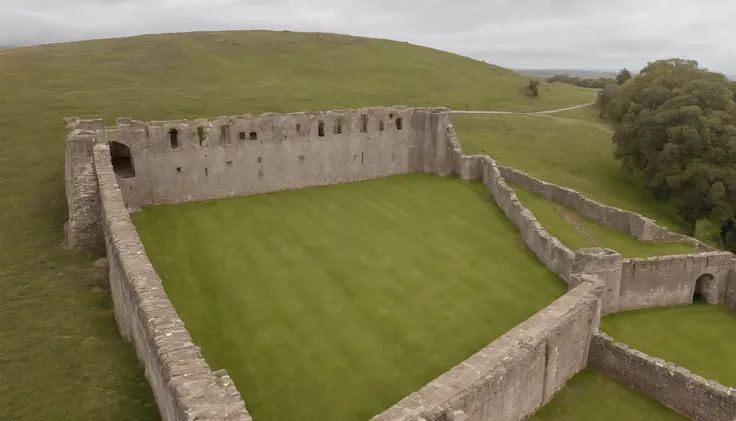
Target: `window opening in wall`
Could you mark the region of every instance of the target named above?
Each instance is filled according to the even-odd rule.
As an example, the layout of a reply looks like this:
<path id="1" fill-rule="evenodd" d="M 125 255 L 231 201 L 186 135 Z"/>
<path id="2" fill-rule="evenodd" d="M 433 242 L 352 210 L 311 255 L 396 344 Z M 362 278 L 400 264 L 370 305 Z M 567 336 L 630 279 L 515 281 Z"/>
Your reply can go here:
<path id="1" fill-rule="evenodd" d="M 305 155 L 300 155 L 299 158 L 299 162 L 302 163 L 305 161 Z"/>
<path id="2" fill-rule="evenodd" d="M 250 140 L 257 140 L 258 138 L 257 132 L 253 131 L 255 132 L 250 132 L 249 137 Z"/>
<path id="3" fill-rule="evenodd" d="M 170 145 L 171 149 L 176 149 L 179 147 L 178 138 L 178 130 L 176 129 L 170 129 L 168 135 L 169 133 L 169 137 Z"/>
<path id="4" fill-rule="evenodd" d="M 393 121 L 394 117 L 394 114 L 392 113 L 390 114 L 389 115 L 389 120 L 392 121 Z"/>
<path id="5" fill-rule="evenodd" d="M 384 131 L 385 129 L 384 121 L 380 121 L 379 124 L 379 129 L 380 131 Z"/>
<path id="6" fill-rule="evenodd" d="M 226 161 L 226 164 L 227 168 L 232 168 L 233 166 L 233 161 Z"/>
<path id="7" fill-rule="evenodd" d="M 230 126 L 228 125 L 222 125 L 220 131 L 220 135 L 222 143 L 230 143 Z"/>
<path id="8" fill-rule="evenodd" d="M 324 121 L 320 120 L 318 123 L 318 135 L 319 137 L 323 137 L 325 136 L 324 125 Z"/>
<path id="9" fill-rule="evenodd" d="M 135 177 L 135 171 L 129 147 L 127 145 L 114 141 L 109 143 L 111 159 L 114 172 L 116 174 L 122 178 L 131 178 Z"/>
<path id="10" fill-rule="evenodd" d="M 296 130 L 297 134 L 301 134 L 301 124 L 296 124 Z"/>
<path id="11" fill-rule="evenodd" d="M 204 142 L 204 137 L 205 139 L 204 133 L 204 129 L 203 127 L 199 127 L 198 126 L 197 131 L 199 142 L 199 146 L 203 146 Z"/>
<path id="12" fill-rule="evenodd" d="M 239 132 L 239 139 L 241 140 L 245 140 L 246 138 L 246 133 L 244 132 Z"/>
<path id="13" fill-rule="evenodd" d="M 335 122 L 334 131 L 335 134 L 342 134 L 342 123 L 341 119 L 337 119 Z"/>
<path id="14" fill-rule="evenodd" d="M 366 115 L 361 115 L 360 118 L 360 132 L 365 133 L 367 132 L 367 120 L 368 120 Z"/>
<path id="15" fill-rule="evenodd" d="M 205 167 L 204 171 L 205 173 L 206 178 L 208 175 L 208 169 L 209 168 Z"/>
<path id="16" fill-rule="evenodd" d="M 261 169 L 262 170 L 258 170 L 258 177 L 261 178 L 264 176 L 264 171 Z"/>
<path id="17" fill-rule="evenodd" d="M 397 118 L 396 121 L 396 126 L 397 130 L 402 130 L 403 128 L 403 119 L 401 118 Z"/>
<path id="18" fill-rule="evenodd" d="M 262 163 L 262 158 L 260 157 L 257 158 L 257 163 Z"/>
<path id="19" fill-rule="evenodd" d="M 181 173 L 182 169 L 181 167 L 177 167 L 176 169 L 177 173 Z"/>
<path id="20" fill-rule="evenodd" d="M 361 153 L 361 163 L 364 163 L 364 153 Z"/>
<path id="21" fill-rule="evenodd" d="M 697 279 L 695 285 L 693 292 L 693 303 L 707 303 L 707 292 L 713 281 L 713 276 L 709 274 L 704 274 Z"/>

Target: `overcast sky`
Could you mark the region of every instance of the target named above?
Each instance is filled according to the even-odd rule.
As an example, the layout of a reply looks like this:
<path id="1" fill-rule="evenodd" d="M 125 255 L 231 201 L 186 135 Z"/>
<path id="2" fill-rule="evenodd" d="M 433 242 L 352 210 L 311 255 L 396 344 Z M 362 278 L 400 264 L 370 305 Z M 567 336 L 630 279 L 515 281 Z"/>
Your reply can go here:
<path id="1" fill-rule="evenodd" d="M 736 0 L 373 0 L 0 0 L 0 45 L 13 46 L 152 33 L 236 29 L 263 29 L 332 32 L 400 40 L 451 51 L 510 68 L 561 68 L 616 69 L 628 67 L 638 71 L 648 61 L 660 58 L 677 57 L 695 59 L 712 70 L 736 75 Z"/>

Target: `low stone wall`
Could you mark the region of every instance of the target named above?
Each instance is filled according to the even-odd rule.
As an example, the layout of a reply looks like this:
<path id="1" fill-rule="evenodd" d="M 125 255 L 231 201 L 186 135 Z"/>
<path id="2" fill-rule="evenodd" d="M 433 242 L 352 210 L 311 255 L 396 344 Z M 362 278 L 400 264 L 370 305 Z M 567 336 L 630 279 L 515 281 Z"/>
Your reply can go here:
<path id="1" fill-rule="evenodd" d="M 709 304 L 725 304 L 729 277 L 734 267 L 734 255 L 727 252 L 711 252 L 697 254 L 668 256 L 645 259 L 625 258 L 622 262 L 620 289 L 617 311 L 688 304 L 692 303 L 697 281 L 701 279 L 701 294 Z"/>
<path id="2" fill-rule="evenodd" d="M 553 395 L 563 387 L 568 379 L 585 367 L 588 357 L 590 339 L 599 326 L 600 312 L 598 297 L 600 290 L 597 278 L 583 277 L 578 286 L 468 359 L 378 416 L 371 421 L 446 421 L 458 413 L 462 419 L 471 419 L 477 421 L 518 421 L 526 418 L 552 399 Z"/>
<path id="3" fill-rule="evenodd" d="M 733 421 L 736 417 L 736 389 L 726 387 L 716 382 L 702 378 L 681 367 L 630 348 L 626 344 L 615 343 L 610 336 L 600 333 L 593 336 L 590 351 L 590 365 L 621 382 L 645 393 L 674 410 L 695 420 L 710 421 Z"/>
<path id="4" fill-rule="evenodd" d="M 518 199 L 514 190 L 508 186 L 501 174 L 495 161 L 486 155 L 464 155 L 461 149 L 459 140 L 453 126 L 449 125 L 447 129 L 446 137 L 451 153 L 451 159 L 455 167 L 454 173 L 464 180 L 475 179 L 481 179 L 492 195 L 495 201 L 505 214 L 517 227 L 526 246 L 551 270 L 556 273 L 569 284 L 571 272 L 575 261 L 575 254 L 557 239 L 548 233 L 529 210 L 523 206 Z"/>
<path id="5" fill-rule="evenodd" d="M 608 226 L 627 233 L 642 241 L 688 242 L 704 250 L 712 250 L 712 248 L 690 237 L 672 232 L 658 225 L 653 221 L 639 214 L 613 207 L 601 204 L 590 199 L 575 190 L 559 186 L 539 180 L 519 170 L 499 165 L 499 170 L 504 178 L 509 182 L 524 188 L 549 200 L 557 202 L 602 225 Z"/>
<path id="6" fill-rule="evenodd" d="M 102 214 L 102 225 L 110 270 L 109 274 L 116 319 L 123 337 L 134 344 L 139 359 L 145 367 L 145 374 L 151 386 L 162 417 L 164 421 L 217 420 L 252 421 L 240 395 L 230 378 L 224 370 L 213 372 L 204 360 L 198 347 L 194 345 L 188 332 L 165 293 L 160 279 L 148 259 L 125 205 L 113 171 L 108 144 L 99 144 L 94 147 L 94 164 L 100 188 Z"/>

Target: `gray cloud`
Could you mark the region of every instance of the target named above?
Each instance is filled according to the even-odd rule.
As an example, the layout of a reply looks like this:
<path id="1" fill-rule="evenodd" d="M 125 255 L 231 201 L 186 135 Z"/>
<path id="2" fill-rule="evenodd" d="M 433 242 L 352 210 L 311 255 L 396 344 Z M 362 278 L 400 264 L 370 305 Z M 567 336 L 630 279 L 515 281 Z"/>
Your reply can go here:
<path id="1" fill-rule="evenodd" d="M 333 32 L 401 40 L 455 52 L 507 67 L 536 68 L 640 69 L 650 60 L 676 56 L 695 59 L 710 69 L 727 73 L 736 73 L 736 26 L 731 23 L 736 17 L 736 3 L 732 0 L 627 0 L 610 1 L 584 0 L 374 0 L 370 2 L 353 0 L 166 0 L 0 0 L 0 45 L 21 45 L 166 32 L 237 29 L 262 29 Z"/>

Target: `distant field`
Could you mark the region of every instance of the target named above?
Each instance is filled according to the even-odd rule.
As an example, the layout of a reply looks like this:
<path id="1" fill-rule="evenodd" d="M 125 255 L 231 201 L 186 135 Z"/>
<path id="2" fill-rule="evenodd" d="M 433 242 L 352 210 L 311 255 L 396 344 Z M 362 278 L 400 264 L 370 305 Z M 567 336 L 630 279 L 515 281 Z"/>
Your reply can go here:
<path id="1" fill-rule="evenodd" d="M 135 215 L 135 222 L 151 259 L 177 309 L 208 361 L 216 368 L 227 368 L 257 421 L 330 420 L 367 420 L 470 356 L 566 292 L 564 284 L 534 258 L 520 241 L 518 231 L 497 207 L 482 183 L 417 174 L 351 184 L 183 205 L 148 208 Z"/>
<path id="2" fill-rule="evenodd" d="M 540 98 L 531 98 L 522 91 L 529 79 L 502 68 L 452 54 L 405 43 L 334 35 L 284 32 L 223 32 L 160 35 L 0 50 L 0 210 L 0 321 L 0 419 L 45 420 L 153 420 L 159 417 L 149 389 L 131 346 L 122 342 L 115 325 L 104 272 L 90 267 L 95 258 L 62 248 L 62 225 L 66 217 L 63 177 L 63 116 L 103 117 L 112 125 L 117 117 L 128 116 L 142 120 L 189 118 L 248 113 L 317 110 L 396 104 L 413 105 L 439 105 L 462 108 L 527 111 L 552 109 L 593 101 L 597 91 L 558 84 L 543 87 Z"/>
<path id="3" fill-rule="evenodd" d="M 657 401 L 641 393 L 635 393 L 628 387 L 590 368 L 587 368 L 574 377 L 560 393 L 548 404 L 527 420 L 530 421 L 684 421 L 689 419 L 676 413 Z"/>
<path id="4" fill-rule="evenodd" d="M 609 227 L 598 224 L 578 214 L 574 211 L 558 203 L 550 201 L 518 186 L 513 186 L 521 203 L 530 210 L 549 233 L 557 238 L 568 247 L 573 250 L 592 247 L 603 247 L 615 250 L 625 257 L 647 258 L 657 256 L 694 253 L 698 251 L 695 246 L 685 243 L 660 243 L 642 242 L 628 234 Z"/>
<path id="5" fill-rule="evenodd" d="M 608 126 L 592 123 L 586 119 L 539 116 L 507 115 L 479 116 L 455 115 L 453 119 L 464 152 L 470 154 L 487 154 L 502 164 L 519 169 L 543 180 L 575 189 L 592 199 L 605 204 L 640 213 L 675 231 L 683 232 L 687 229 L 676 216 L 673 208 L 655 198 L 645 190 L 639 180 L 622 172 L 618 162 L 613 159 L 611 132 Z M 588 109 L 570 111 L 573 117 L 582 113 L 590 113 Z"/>
<path id="6" fill-rule="evenodd" d="M 615 339 L 648 354 L 676 363 L 703 377 L 717 381 L 727 386 L 736 387 L 736 336 L 730 333 L 736 329 L 736 314 L 723 306 L 697 304 L 667 308 L 642 310 L 619 313 L 602 318 L 601 329 Z"/>

